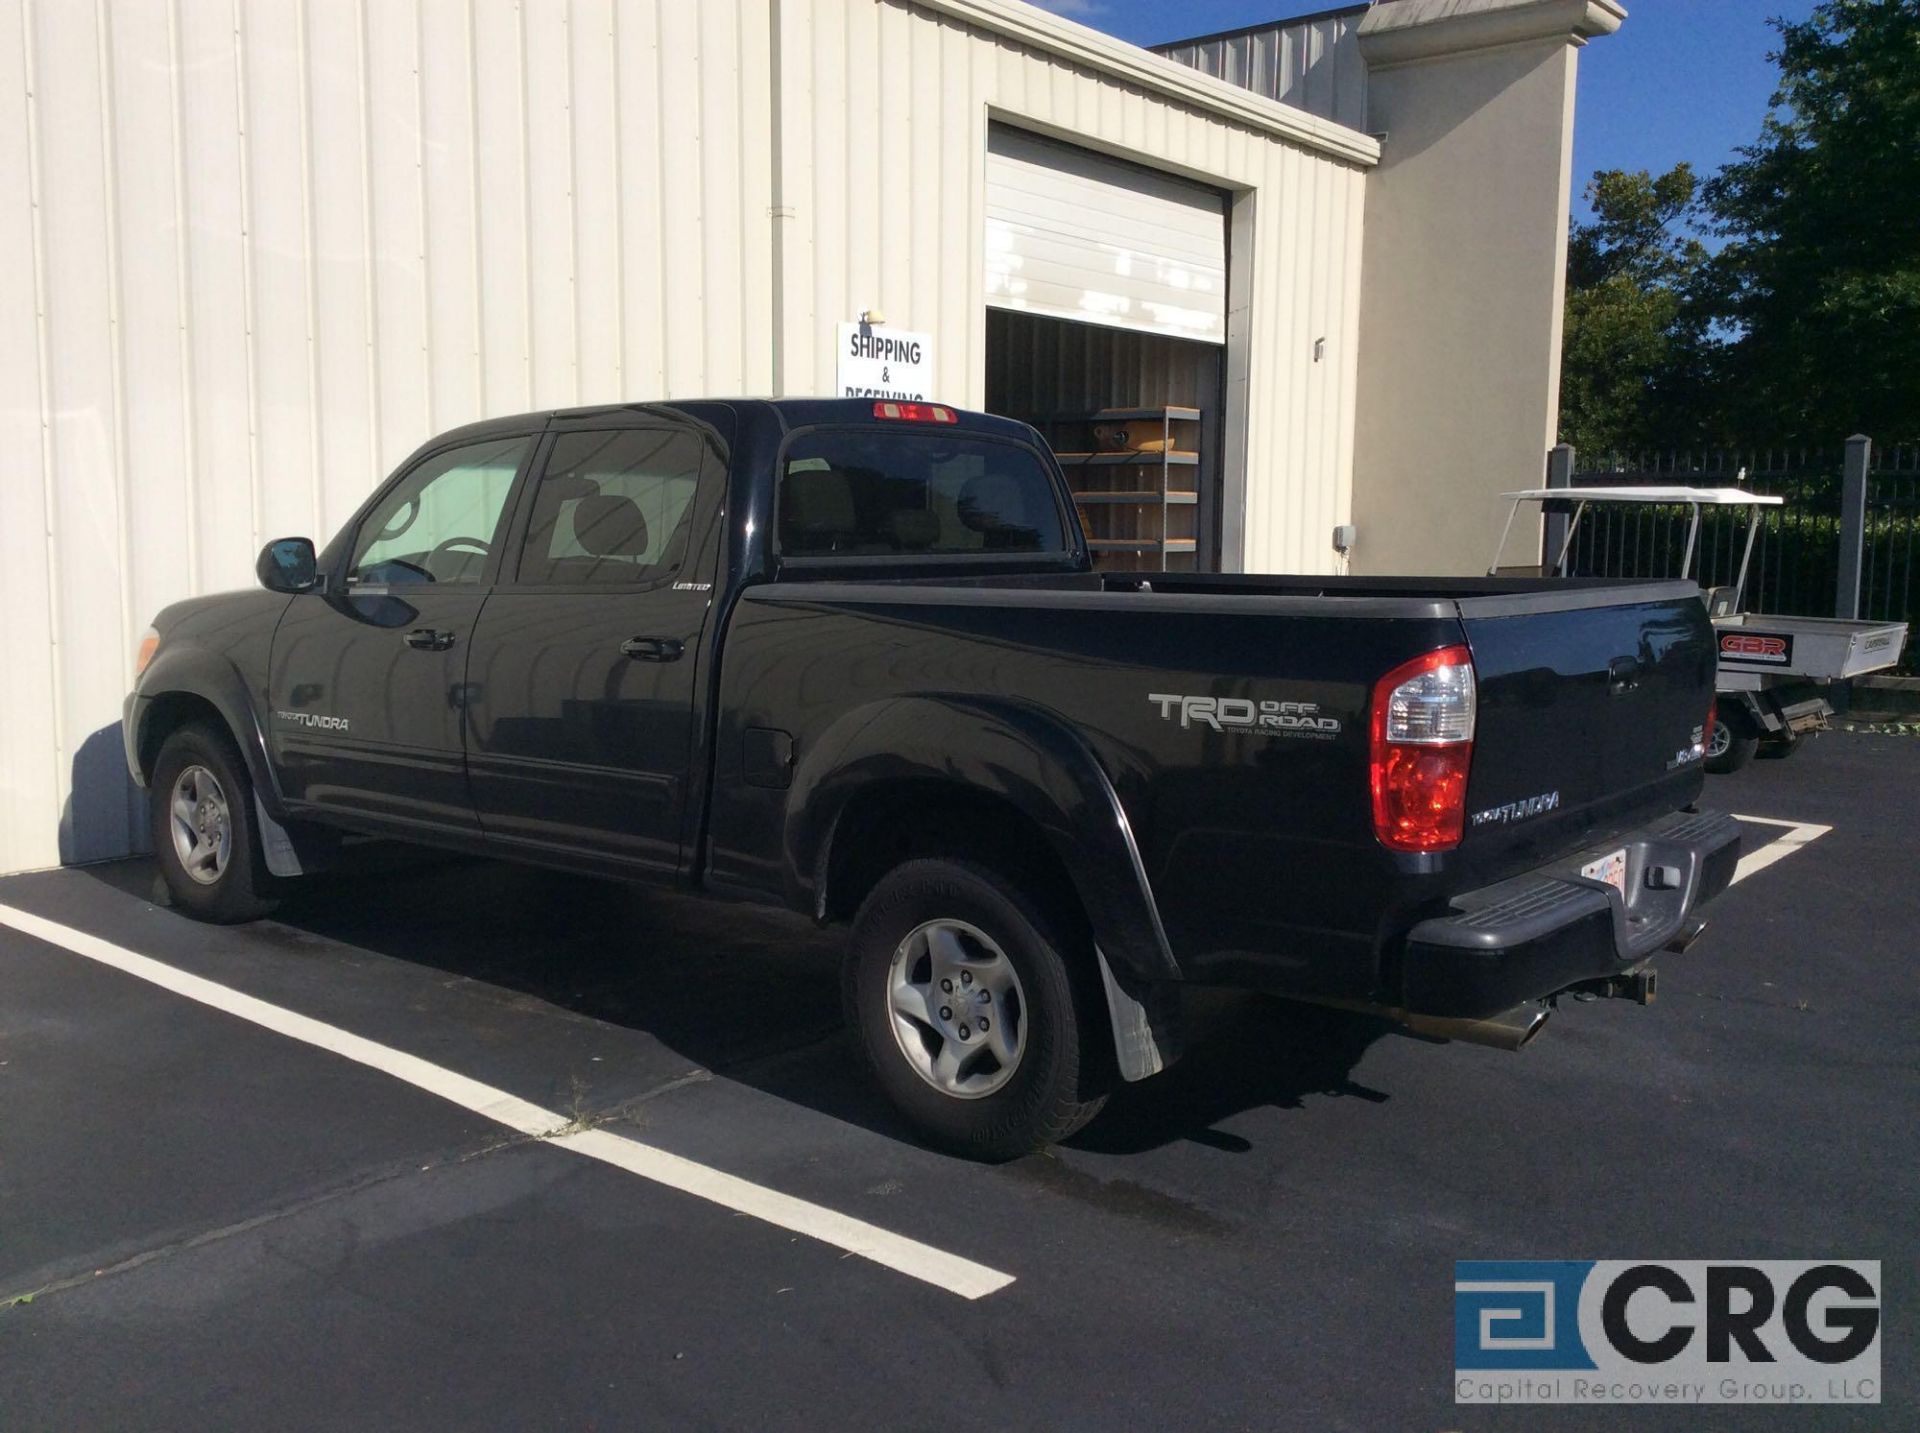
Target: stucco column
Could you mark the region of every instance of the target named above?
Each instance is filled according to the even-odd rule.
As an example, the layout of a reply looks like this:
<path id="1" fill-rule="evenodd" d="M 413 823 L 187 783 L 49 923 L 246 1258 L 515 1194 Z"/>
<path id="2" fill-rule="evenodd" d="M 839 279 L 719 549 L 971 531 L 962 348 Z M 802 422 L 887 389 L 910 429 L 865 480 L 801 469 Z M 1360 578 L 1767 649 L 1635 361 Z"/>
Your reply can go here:
<path id="1" fill-rule="evenodd" d="M 1368 67 L 1368 129 L 1384 137 L 1381 165 L 1369 176 L 1366 203 L 1353 492 L 1355 572 L 1467 574 L 1484 570 L 1497 529 L 1497 493 L 1540 484 L 1546 451 L 1555 442 L 1577 54 L 1588 38 L 1617 30 L 1626 13 L 1614 0 L 1381 0 L 1360 23 L 1360 46 Z"/>

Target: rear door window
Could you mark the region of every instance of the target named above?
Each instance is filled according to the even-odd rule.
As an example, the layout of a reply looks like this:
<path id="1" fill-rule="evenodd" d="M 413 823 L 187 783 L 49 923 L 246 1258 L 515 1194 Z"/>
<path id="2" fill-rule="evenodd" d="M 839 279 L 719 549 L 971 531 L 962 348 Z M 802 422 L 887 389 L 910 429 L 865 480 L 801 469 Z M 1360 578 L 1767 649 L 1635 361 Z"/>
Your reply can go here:
<path id="1" fill-rule="evenodd" d="M 1064 552 L 1068 543 L 1050 475 L 1035 451 L 1017 444 L 944 433 L 859 430 L 818 430 L 801 434 L 788 446 L 782 467 L 777 514 L 779 551 L 787 557 L 899 557 Z"/>
<path id="2" fill-rule="evenodd" d="M 674 574 L 685 559 L 702 474 L 719 463 L 700 434 L 688 430 L 627 429 L 565 434 L 556 439 L 534 494 L 516 577 L 519 585 L 646 585 Z"/>

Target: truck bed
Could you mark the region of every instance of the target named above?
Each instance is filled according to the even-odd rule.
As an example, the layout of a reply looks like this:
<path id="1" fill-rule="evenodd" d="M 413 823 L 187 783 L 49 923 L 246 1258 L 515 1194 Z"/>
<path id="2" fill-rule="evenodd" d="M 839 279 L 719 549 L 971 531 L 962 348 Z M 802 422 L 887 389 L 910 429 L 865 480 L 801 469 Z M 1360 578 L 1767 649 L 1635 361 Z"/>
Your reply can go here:
<path id="1" fill-rule="evenodd" d="M 945 729 L 939 711 L 960 703 L 977 727 L 1016 711 L 1066 731 L 1091 754 L 1131 830 L 1179 978 L 1362 1001 L 1393 998 L 1390 952 L 1414 922 L 1444 912 L 1452 895 L 1527 871 L 1687 805 L 1701 789 L 1697 747 L 1712 685 L 1712 639 L 1696 587 L 1687 583 L 1092 574 L 852 581 L 812 574 L 746 588 L 733 611 L 720 675 L 709 873 L 718 884 L 793 898 L 770 887 L 782 870 L 809 871 L 805 854 L 832 805 L 810 783 L 883 731 L 876 769 L 959 769 L 963 736 Z M 1466 797 L 1472 823 L 1458 850 L 1418 855 L 1392 854 L 1377 843 L 1370 819 L 1368 712 L 1374 681 L 1410 655 L 1465 641 L 1474 650 L 1481 725 Z M 1281 731 L 1218 729 L 1172 717 L 1165 697 L 1282 704 L 1293 723 Z M 751 731 L 780 732 L 801 755 L 788 790 L 748 780 L 737 756 Z M 1610 695 L 1610 670 L 1625 654 L 1637 675 Z"/>
<path id="2" fill-rule="evenodd" d="M 958 602 L 996 602 L 1003 599 L 968 596 L 981 593 L 1045 594 L 1054 597 L 1150 597 L 1187 599 L 1178 611 L 1250 610 L 1243 604 L 1261 598 L 1263 611 L 1315 611 L 1411 618 L 1457 615 L 1488 617 L 1575 610 L 1640 601 L 1665 601 L 1683 595 L 1699 600 L 1699 591 L 1692 583 L 1673 580 L 1628 580 L 1604 578 L 1300 576 L 1265 574 L 1087 572 L 955 577 L 872 577 L 856 570 L 786 570 L 782 584 L 856 583 L 860 589 L 935 589 Z"/>
<path id="3" fill-rule="evenodd" d="M 1741 613 L 1714 619 L 1722 674 L 1841 680 L 1897 666 L 1904 649 L 1908 626 L 1903 622 L 1874 622 L 1847 619 Z"/>

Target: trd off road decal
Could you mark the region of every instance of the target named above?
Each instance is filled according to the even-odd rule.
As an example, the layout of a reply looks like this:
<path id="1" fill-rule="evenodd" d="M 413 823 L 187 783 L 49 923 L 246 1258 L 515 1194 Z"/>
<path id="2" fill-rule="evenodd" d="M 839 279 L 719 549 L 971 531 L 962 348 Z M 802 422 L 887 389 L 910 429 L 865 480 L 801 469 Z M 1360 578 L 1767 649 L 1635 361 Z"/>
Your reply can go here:
<path id="1" fill-rule="evenodd" d="M 1253 731 L 1271 735 L 1301 736 L 1318 739 L 1331 738 L 1341 730 L 1340 720 L 1321 714 L 1319 704 L 1287 701 L 1149 693 L 1148 701 L 1158 707 L 1161 718 L 1177 722 L 1184 730 L 1198 725 L 1217 731 Z"/>

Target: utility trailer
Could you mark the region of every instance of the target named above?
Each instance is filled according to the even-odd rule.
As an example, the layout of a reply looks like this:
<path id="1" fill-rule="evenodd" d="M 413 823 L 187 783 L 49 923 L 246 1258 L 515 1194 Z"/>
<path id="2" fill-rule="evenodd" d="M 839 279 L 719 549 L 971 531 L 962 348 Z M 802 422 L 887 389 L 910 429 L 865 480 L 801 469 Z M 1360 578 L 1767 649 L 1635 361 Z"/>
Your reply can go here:
<path id="1" fill-rule="evenodd" d="M 1741 607 L 1763 508 L 1783 505 L 1783 498 L 1739 489 L 1677 486 L 1624 486 L 1520 490 L 1502 495 L 1512 502 L 1489 576 L 1539 570 L 1498 565 L 1522 502 L 1541 502 L 1545 511 L 1572 510 L 1556 560 L 1540 574 L 1566 577 L 1574 540 L 1589 505 L 1686 506 L 1691 514 L 1678 578 L 1692 577 L 1704 507 L 1743 507 L 1749 511 L 1748 526 L 1738 574 L 1733 584 L 1708 588 L 1702 593 L 1717 635 L 1718 661 L 1716 716 L 1705 747 L 1708 770 L 1723 774 L 1741 768 L 1759 751 L 1778 757 L 1793 753 L 1803 732 L 1823 728 L 1834 711 L 1826 692 L 1831 683 L 1895 666 L 1901 658 L 1907 634 L 1907 623 L 1747 613 Z"/>

